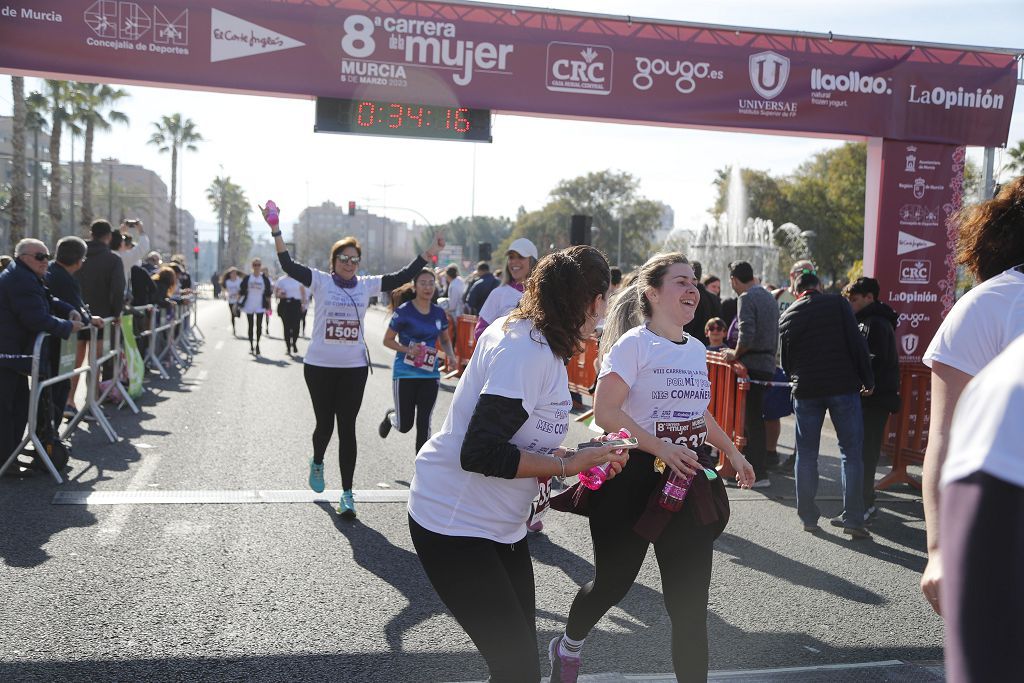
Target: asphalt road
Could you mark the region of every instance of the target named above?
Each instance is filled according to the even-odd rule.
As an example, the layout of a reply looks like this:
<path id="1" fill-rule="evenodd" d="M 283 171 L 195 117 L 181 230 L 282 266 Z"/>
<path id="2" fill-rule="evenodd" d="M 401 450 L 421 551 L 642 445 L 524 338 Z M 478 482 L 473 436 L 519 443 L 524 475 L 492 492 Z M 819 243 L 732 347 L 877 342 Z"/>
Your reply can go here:
<path id="1" fill-rule="evenodd" d="M 485 678 L 485 666 L 469 640 L 435 597 L 411 548 L 404 504 L 363 502 L 354 523 L 340 520 L 329 503 L 54 505 L 56 492 L 291 490 L 305 496 L 312 416 L 300 362 L 286 357 L 276 316 L 261 359 L 251 358 L 246 341 L 232 337 L 225 303 L 202 302 L 199 321 L 207 341 L 186 373 L 169 381 L 152 380 L 140 416 L 107 408 L 120 440 L 113 446 L 87 424 L 76 434 L 68 482 L 59 486 L 45 476 L 0 480 L 0 592 L 0 680 L 234 680 L 465 681 Z M 720 672 L 888 661 L 923 662 L 942 659 L 942 625 L 922 600 L 916 584 L 926 556 L 920 499 L 904 490 L 884 495 L 873 542 L 851 541 L 826 524 L 816 536 L 803 532 L 795 513 L 792 478 L 774 475 L 772 489 L 732 492 L 732 520 L 717 544 L 710 604 L 711 668 Z M 634 589 L 593 631 L 585 651 L 585 673 L 670 673 L 669 623 L 662 604 L 658 571 L 651 552 Z M 592 552 L 584 519 L 551 512 L 545 533 L 529 538 L 537 582 L 539 652 L 562 627 L 576 587 L 592 578 Z M 394 433 L 382 442 L 376 428 L 391 399 L 390 354 L 377 343 L 371 351 L 375 366 L 360 416 L 357 491 L 404 491 L 413 473 L 414 435 Z M 821 508 L 829 515 L 840 511 L 835 436 L 825 431 Z M 382 339 L 386 318 L 381 309 L 367 315 L 368 339 Z M 328 451 L 327 487 L 340 488 L 333 441 Z M 446 382 L 433 418 L 439 427 L 455 386 Z M 581 425 L 572 425 L 569 443 L 590 437 Z M 793 445 L 792 424 L 783 427 L 783 446 Z M 866 674 L 849 680 L 896 680 Z M 829 676 L 799 680 L 840 680 Z"/>

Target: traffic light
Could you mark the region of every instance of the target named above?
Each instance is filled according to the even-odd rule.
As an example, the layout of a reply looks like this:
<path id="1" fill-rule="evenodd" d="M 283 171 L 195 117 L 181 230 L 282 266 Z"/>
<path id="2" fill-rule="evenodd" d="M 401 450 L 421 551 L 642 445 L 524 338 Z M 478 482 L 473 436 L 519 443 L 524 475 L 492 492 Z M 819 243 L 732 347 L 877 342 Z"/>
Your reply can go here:
<path id="1" fill-rule="evenodd" d="M 194 243 L 193 252 L 197 258 L 200 252 L 199 241 L 199 235 L 198 230 L 194 230 L 193 235 L 193 239 Z"/>
<path id="2" fill-rule="evenodd" d="M 348 216 L 355 216 L 356 210 L 356 201 L 348 201 Z"/>

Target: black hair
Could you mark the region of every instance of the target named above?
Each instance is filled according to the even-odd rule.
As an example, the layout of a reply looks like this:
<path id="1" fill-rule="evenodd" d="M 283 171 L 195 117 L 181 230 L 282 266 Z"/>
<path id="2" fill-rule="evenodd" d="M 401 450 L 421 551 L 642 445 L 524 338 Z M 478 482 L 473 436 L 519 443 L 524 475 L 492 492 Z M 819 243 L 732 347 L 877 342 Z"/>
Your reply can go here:
<path id="1" fill-rule="evenodd" d="M 730 264 L 730 277 L 734 277 L 741 283 L 746 284 L 753 281 L 754 277 L 753 270 L 751 264 L 745 261 L 735 261 Z"/>
<path id="2" fill-rule="evenodd" d="M 844 290 L 844 294 L 848 296 L 851 294 L 857 294 L 861 295 L 872 294 L 877 301 L 880 294 L 880 287 L 877 279 L 866 277 L 861 277 L 848 285 Z"/>
<path id="3" fill-rule="evenodd" d="M 611 283 L 613 286 L 617 286 L 621 284 L 623 277 L 622 270 L 618 267 L 613 267 L 610 269 L 611 279 Z"/>
<path id="4" fill-rule="evenodd" d="M 97 219 L 90 225 L 90 233 L 93 238 L 98 240 L 112 233 L 112 226 L 106 219 Z"/>
<path id="5" fill-rule="evenodd" d="M 69 236 L 61 239 L 57 242 L 55 254 L 55 260 L 65 266 L 72 266 L 78 263 L 85 257 L 87 250 L 87 246 L 84 240 L 78 237 L 73 236 Z"/>
<path id="6" fill-rule="evenodd" d="M 796 286 L 797 292 L 802 292 L 815 289 L 819 287 L 820 281 L 817 275 L 813 273 L 805 272 L 798 278 Z"/>

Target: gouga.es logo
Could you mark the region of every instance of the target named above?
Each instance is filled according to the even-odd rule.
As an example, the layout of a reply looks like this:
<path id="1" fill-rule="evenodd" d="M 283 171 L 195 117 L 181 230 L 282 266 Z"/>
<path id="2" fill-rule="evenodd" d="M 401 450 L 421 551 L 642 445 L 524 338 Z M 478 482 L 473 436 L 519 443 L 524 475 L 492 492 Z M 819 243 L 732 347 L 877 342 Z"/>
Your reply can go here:
<path id="1" fill-rule="evenodd" d="M 576 44 L 560 42 L 553 42 L 548 44 L 547 55 L 547 89 L 553 91 L 605 95 L 610 94 L 612 86 L 613 50 L 606 46 Z"/>
<path id="2" fill-rule="evenodd" d="M 636 72 L 631 81 L 635 88 L 642 91 L 648 90 L 653 86 L 656 77 L 665 76 L 673 78 L 675 89 L 682 94 L 690 94 L 696 89 L 697 81 L 702 79 L 723 80 L 725 71 L 712 69 L 708 62 L 694 62 L 687 60 L 676 60 L 659 58 L 635 57 Z"/>
<path id="3" fill-rule="evenodd" d="M 753 88 L 763 98 L 769 100 L 773 99 L 781 93 L 787 84 L 790 72 L 790 60 L 786 57 L 772 51 L 767 51 L 751 55 L 748 62 L 750 81 Z"/>

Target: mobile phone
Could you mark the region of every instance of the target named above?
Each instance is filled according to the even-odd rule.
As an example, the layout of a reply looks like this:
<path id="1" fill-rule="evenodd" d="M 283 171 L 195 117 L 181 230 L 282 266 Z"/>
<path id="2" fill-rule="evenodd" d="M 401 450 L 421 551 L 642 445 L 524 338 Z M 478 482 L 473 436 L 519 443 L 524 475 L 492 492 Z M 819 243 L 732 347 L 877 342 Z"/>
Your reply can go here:
<path id="1" fill-rule="evenodd" d="M 612 446 L 617 450 L 626 449 L 630 449 L 638 447 L 638 439 L 634 437 L 623 439 L 618 439 L 602 442 L 595 441 L 578 444 L 577 450 L 588 448 L 607 446 Z"/>
<path id="2" fill-rule="evenodd" d="M 125 225 L 129 227 L 137 227 L 140 221 L 137 219 L 127 219 L 129 220 L 125 220 Z"/>

